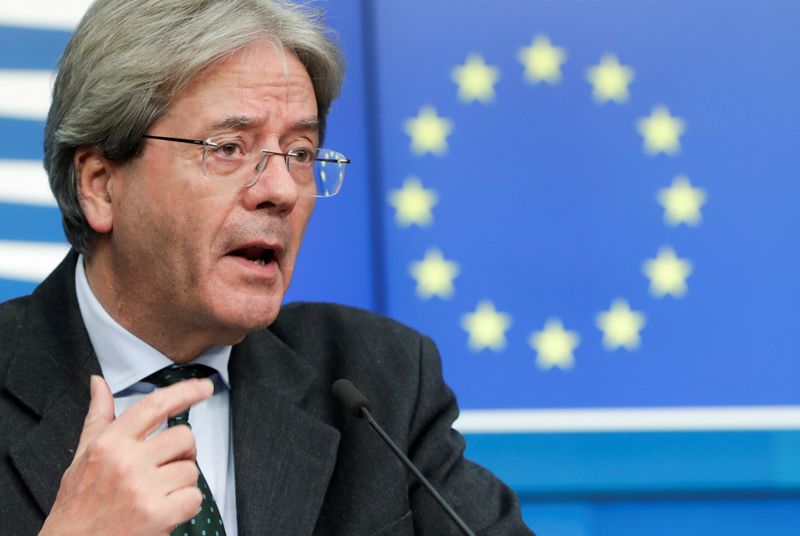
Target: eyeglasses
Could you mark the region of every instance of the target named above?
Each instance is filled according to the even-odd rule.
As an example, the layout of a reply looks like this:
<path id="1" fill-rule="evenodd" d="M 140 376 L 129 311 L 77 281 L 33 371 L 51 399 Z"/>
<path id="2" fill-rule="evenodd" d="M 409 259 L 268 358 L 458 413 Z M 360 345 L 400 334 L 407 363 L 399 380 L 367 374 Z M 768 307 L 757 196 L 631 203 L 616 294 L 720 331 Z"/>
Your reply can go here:
<path id="1" fill-rule="evenodd" d="M 342 153 L 328 149 L 311 147 L 294 149 L 286 153 L 262 149 L 251 153 L 241 140 L 220 141 L 187 139 L 143 134 L 143 138 L 198 145 L 202 146 L 201 168 L 204 176 L 212 180 L 216 179 L 228 182 L 242 181 L 242 187 L 248 188 L 256 184 L 267 165 L 270 156 L 283 156 L 289 172 L 299 187 L 301 194 L 317 197 L 332 197 L 340 191 L 346 167 L 350 162 Z"/>

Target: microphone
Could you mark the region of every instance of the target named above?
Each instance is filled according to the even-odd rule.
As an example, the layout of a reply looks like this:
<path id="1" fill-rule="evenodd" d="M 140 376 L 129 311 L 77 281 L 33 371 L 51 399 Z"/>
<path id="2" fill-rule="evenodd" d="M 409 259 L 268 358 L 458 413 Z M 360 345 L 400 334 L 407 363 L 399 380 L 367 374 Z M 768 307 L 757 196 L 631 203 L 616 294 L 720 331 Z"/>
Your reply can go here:
<path id="1" fill-rule="evenodd" d="M 370 413 L 368 400 L 348 379 L 339 379 L 332 385 L 331 392 L 337 399 L 345 405 L 354 416 L 366 419 L 371 426 L 381 437 L 408 468 L 427 489 L 450 517 L 467 536 L 476 536 L 465 523 L 412 462 L 408 458 L 396 444 L 373 418 Z"/>

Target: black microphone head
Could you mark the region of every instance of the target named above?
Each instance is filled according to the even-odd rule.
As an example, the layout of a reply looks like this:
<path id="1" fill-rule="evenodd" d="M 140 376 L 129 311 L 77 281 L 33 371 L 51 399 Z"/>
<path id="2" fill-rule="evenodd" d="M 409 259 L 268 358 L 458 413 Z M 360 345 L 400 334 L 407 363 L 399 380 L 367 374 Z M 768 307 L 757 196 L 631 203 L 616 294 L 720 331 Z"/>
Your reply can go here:
<path id="1" fill-rule="evenodd" d="M 369 401 L 348 379 L 340 379 L 332 384 L 331 393 L 347 407 L 352 414 L 358 417 L 363 417 L 361 407 L 369 409 Z"/>

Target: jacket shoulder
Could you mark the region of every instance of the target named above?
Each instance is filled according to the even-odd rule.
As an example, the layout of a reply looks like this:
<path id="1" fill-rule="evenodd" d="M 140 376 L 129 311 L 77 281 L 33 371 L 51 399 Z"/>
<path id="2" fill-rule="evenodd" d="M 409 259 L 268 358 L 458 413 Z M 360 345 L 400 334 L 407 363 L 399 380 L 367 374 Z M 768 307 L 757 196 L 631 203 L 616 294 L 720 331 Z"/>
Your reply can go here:
<path id="1" fill-rule="evenodd" d="M 269 329 L 296 353 L 306 357 L 323 376 L 333 379 L 346 377 L 355 382 L 360 381 L 364 384 L 390 381 L 397 382 L 399 378 L 411 388 L 419 374 L 421 361 L 427 359 L 426 350 L 434 346 L 429 338 L 402 323 L 362 309 L 334 304 L 299 302 L 285 305 L 277 319 Z"/>
<path id="2" fill-rule="evenodd" d="M 15 345 L 13 343 L 23 330 L 25 318 L 30 300 L 30 296 L 25 296 L 0 303 L 0 378 L 4 377 L 6 368 L 11 357 L 7 350 Z"/>
<path id="3" fill-rule="evenodd" d="M 0 327 L 5 328 L 9 324 L 15 321 L 20 321 L 23 314 L 27 307 L 30 300 L 31 296 L 23 296 L 0 303 Z"/>

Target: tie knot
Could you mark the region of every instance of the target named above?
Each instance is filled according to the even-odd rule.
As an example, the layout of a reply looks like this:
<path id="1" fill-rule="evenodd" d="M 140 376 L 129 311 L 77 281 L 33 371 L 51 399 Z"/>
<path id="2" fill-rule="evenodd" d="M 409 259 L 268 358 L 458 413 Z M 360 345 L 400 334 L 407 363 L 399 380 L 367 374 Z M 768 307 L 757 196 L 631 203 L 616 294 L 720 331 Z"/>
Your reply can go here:
<path id="1" fill-rule="evenodd" d="M 206 378 L 218 372 L 210 367 L 200 364 L 194 364 L 183 366 L 170 366 L 160 370 L 150 375 L 142 380 L 143 382 L 150 383 L 158 387 L 165 387 L 192 378 Z"/>

